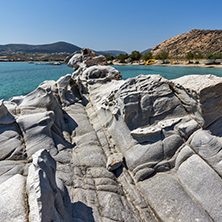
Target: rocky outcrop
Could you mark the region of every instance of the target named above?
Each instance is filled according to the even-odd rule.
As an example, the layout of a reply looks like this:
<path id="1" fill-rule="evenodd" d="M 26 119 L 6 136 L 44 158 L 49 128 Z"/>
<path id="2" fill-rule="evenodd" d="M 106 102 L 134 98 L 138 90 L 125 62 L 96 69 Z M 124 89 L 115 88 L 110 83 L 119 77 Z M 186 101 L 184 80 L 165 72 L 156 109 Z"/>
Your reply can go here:
<path id="1" fill-rule="evenodd" d="M 179 35 L 178 35 L 163 42 L 154 47 L 152 50 L 153 55 L 155 55 L 159 54 L 164 51 L 169 52 L 169 56 L 174 56 L 185 57 L 186 53 L 190 51 L 193 53 L 200 53 L 206 56 L 208 52 L 209 53 L 221 53 L 222 51 L 221 47 L 222 37 L 222 30 L 204 30 L 194 29 L 190 31 L 190 32 Z"/>
<path id="2" fill-rule="evenodd" d="M 27 95 L 0 102 L 0 158 L 0 221 L 76 221 L 80 222 L 93 221 L 109 222 L 114 221 L 154 221 L 221 221 L 222 187 L 221 151 L 222 147 L 221 134 L 221 96 L 222 78 L 211 75 L 201 76 L 188 76 L 169 81 L 158 75 L 138 76 L 132 79 L 121 80 L 121 74 L 114 68 L 95 63 L 101 61 L 101 57 L 96 57 L 90 50 L 83 50 L 74 54 L 71 58 L 67 59 L 67 63 L 74 68 L 74 73 L 62 77 L 57 81 L 47 81 L 39 85 L 38 89 Z"/>

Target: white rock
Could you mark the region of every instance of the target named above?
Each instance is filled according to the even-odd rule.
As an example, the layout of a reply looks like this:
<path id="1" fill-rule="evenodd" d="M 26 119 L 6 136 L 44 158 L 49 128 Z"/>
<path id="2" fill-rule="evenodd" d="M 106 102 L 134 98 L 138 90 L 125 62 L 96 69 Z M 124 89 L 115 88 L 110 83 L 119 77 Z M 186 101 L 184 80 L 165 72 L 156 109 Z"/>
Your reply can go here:
<path id="1" fill-rule="evenodd" d="M 107 160 L 106 167 L 109 171 L 113 171 L 117 169 L 121 166 L 123 162 L 123 158 L 122 154 L 117 153 L 113 153 L 115 154 L 110 155 Z"/>
<path id="2" fill-rule="evenodd" d="M 31 157 L 34 153 L 43 148 L 47 149 L 50 153 L 55 155 L 57 152 L 57 148 L 56 150 L 55 144 L 52 138 L 52 133 L 51 128 L 54 122 L 55 117 L 53 111 L 48 111 L 50 112 L 34 113 L 36 114 L 24 115 L 20 116 L 17 120 L 18 123 L 21 128 L 22 132 L 23 132 L 26 145 L 26 150 L 28 157 Z"/>
<path id="3" fill-rule="evenodd" d="M 11 124 L 15 122 L 15 120 L 13 116 L 8 112 L 8 110 L 4 104 L 3 100 L 0 100 L 0 124 Z"/>
<path id="4" fill-rule="evenodd" d="M 46 150 L 38 150 L 33 156 L 33 161 L 29 168 L 27 180 L 27 188 L 28 196 L 30 211 L 30 217 L 31 221 L 35 222 L 39 222 L 41 221 L 46 222 L 51 221 L 60 222 L 65 221 L 70 221 L 70 217 L 66 211 L 61 194 L 57 186 L 55 178 L 56 164 L 54 160 Z"/>
<path id="5" fill-rule="evenodd" d="M 7 222 L 5 221 L 12 222 L 28 222 L 28 206 L 26 194 L 26 178 L 20 174 L 16 174 L 7 180 L 3 183 L 0 184 L 0 221 L 3 222 Z"/>

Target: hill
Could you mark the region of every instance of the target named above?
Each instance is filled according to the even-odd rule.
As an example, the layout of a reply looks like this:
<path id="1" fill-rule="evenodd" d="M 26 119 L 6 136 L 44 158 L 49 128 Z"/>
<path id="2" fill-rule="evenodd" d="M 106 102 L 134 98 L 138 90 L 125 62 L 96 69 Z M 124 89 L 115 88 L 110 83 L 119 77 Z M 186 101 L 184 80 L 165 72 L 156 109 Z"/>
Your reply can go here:
<path id="1" fill-rule="evenodd" d="M 143 54 L 148 53 L 152 51 L 152 48 L 149 48 L 145 50 L 140 53 Z"/>
<path id="2" fill-rule="evenodd" d="M 57 43 L 38 45 L 20 44 L 14 44 L 0 45 L 0 52 L 8 53 L 13 52 L 34 53 L 56 53 L 63 52 L 72 53 L 78 50 L 81 50 L 81 48 L 75 45 L 69 43 L 63 42 L 55 42 Z"/>
<path id="3" fill-rule="evenodd" d="M 163 51 L 168 51 L 170 56 L 178 56 L 183 57 L 186 53 L 190 51 L 193 53 L 202 53 L 200 54 L 205 55 L 208 53 L 217 53 L 222 52 L 222 30 L 206 30 L 194 29 L 190 31 L 190 32 L 179 35 L 178 35 L 163 42 L 154 47 L 152 51 L 153 55 L 155 55 L 159 54 Z"/>
<path id="4" fill-rule="evenodd" d="M 128 53 L 124 51 L 114 50 L 108 50 L 106 51 L 99 51 L 95 52 L 97 51 L 94 52 L 99 55 L 100 54 L 105 55 L 106 54 L 110 54 L 111 56 L 115 56 L 114 57 L 119 55 L 120 54 L 126 54 Z"/>
<path id="5" fill-rule="evenodd" d="M 12 52 L 29 53 L 59 53 L 63 52 L 68 53 L 75 53 L 73 52 L 83 49 L 75 45 L 65 42 L 59 41 L 61 42 L 58 42 L 50 44 L 33 45 L 27 44 L 14 44 L 0 45 L 0 53 L 7 54 L 11 54 Z M 123 54 L 127 54 L 127 53 L 123 51 L 113 50 L 102 51 L 98 51 L 92 50 L 98 55 L 102 55 L 109 54 L 112 56 L 117 56 L 122 53 Z"/>

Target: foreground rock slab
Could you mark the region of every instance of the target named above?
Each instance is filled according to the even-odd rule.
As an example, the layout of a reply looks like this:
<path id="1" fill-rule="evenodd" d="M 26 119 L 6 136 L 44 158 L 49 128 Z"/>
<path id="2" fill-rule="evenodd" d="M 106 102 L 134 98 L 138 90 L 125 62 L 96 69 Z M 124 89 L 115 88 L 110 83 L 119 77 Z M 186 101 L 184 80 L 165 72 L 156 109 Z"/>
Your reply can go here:
<path id="1" fill-rule="evenodd" d="M 25 222 L 28 221 L 28 206 L 26 194 L 26 178 L 20 174 L 16 174 L 4 182 L 0 184 L 0 201 L 1 205 L 0 214 L 0 221 Z"/>
<path id="2" fill-rule="evenodd" d="M 87 48 L 67 58 L 67 64 L 75 69 L 73 74 L 68 74 L 56 81 L 45 81 L 34 91 L 26 96 L 14 97 L 7 101 L 0 101 L 0 221 L 44 221 L 113 222 L 164 221 L 169 222 L 188 221 L 221 221 L 222 190 L 222 164 L 221 118 L 222 108 L 222 78 L 210 75 L 202 76 L 188 76 L 169 81 L 158 75 L 141 75 L 131 79 L 121 80 L 121 74 L 112 67 L 105 66 L 105 60 L 103 56 L 97 56 Z"/>

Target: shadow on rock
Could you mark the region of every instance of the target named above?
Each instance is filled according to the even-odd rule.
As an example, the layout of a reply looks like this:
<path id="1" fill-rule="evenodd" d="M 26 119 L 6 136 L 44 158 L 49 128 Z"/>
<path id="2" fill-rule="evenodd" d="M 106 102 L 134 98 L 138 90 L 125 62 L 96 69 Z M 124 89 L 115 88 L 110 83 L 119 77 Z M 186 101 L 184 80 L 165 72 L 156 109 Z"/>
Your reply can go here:
<path id="1" fill-rule="evenodd" d="M 93 209 L 90 207 L 89 207 L 83 203 L 79 201 L 72 204 L 73 215 L 73 218 L 79 219 L 79 221 L 88 222 L 95 222 L 93 215 Z"/>
<path id="2" fill-rule="evenodd" d="M 78 125 L 74 119 L 64 110 L 63 109 L 63 114 L 64 118 L 63 116 L 65 122 L 68 126 L 69 133 L 72 134 L 72 133 L 76 128 L 77 126 L 78 128 Z"/>

